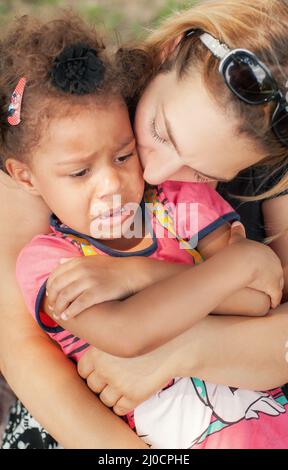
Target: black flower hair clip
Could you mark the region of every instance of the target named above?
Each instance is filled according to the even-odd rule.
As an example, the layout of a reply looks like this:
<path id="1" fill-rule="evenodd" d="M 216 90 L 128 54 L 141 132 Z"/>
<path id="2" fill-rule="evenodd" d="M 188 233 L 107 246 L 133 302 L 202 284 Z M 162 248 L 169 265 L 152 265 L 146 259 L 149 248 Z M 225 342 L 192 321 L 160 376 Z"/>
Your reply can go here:
<path id="1" fill-rule="evenodd" d="M 98 56 L 96 50 L 84 44 L 77 44 L 67 47 L 55 58 L 51 72 L 52 81 L 53 85 L 62 90 L 63 92 L 80 95 L 91 93 L 101 86 L 105 72 L 105 67 L 102 60 Z"/>

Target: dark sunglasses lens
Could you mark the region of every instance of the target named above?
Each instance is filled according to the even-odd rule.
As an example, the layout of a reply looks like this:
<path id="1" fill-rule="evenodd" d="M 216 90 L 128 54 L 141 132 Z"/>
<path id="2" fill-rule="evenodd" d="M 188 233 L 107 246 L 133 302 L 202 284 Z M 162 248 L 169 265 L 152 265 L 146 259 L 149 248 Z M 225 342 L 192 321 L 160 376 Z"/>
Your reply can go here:
<path id="1" fill-rule="evenodd" d="M 288 109 L 287 112 L 285 106 L 282 106 L 279 110 L 275 115 L 273 119 L 273 124 L 272 122 L 273 129 L 276 135 L 284 146 L 288 147 Z"/>
<path id="2" fill-rule="evenodd" d="M 251 104 L 261 104 L 271 100 L 274 97 L 275 89 L 273 81 L 266 70 L 251 56 L 242 52 L 238 52 L 228 60 L 226 66 L 223 71 L 226 82 L 230 88 L 238 97 Z"/>

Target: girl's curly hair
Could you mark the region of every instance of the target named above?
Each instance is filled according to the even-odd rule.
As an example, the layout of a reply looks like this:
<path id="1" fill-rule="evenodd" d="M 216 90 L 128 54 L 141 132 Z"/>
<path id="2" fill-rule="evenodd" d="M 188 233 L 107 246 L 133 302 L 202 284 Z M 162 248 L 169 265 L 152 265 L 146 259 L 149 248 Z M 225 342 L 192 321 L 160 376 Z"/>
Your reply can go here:
<path id="1" fill-rule="evenodd" d="M 13 157 L 27 162 L 31 151 L 38 143 L 49 119 L 75 111 L 81 106 L 106 101 L 116 96 L 122 96 L 125 100 L 130 93 L 131 81 L 128 76 L 126 66 L 122 67 L 124 62 L 114 55 L 106 53 L 104 42 L 98 36 L 94 27 L 87 25 L 78 15 L 66 10 L 61 17 L 47 22 L 26 15 L 16 19 L 0 37 L 0 154 L 4 171 L 6 158 Z M 28 80 L 24 92 L 21 113 L 21 123 L 17 126 L 10 126 L 7 121 L 8 112 L 11 96 L 21 76 Z"/>

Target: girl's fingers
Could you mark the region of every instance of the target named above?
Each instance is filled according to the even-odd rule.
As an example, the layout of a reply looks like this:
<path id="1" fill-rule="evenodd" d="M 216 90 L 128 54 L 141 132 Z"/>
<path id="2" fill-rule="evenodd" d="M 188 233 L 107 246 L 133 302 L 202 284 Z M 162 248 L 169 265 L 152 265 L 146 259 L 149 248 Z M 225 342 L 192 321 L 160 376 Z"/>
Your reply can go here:
<path id="1" fill-rule="evenodd" d="M 50 295 L 51 286 L 59 276 L 61 276 L 65 273 L 67 273 L 74 270 L 73 268 L 76 260 L 80 257 L 76 257 L 74 258 L 61 258 L 63 261 L 63 259 L 67 260 L 67 262 L 60 264 L 51 272 L 46 285 L 46 292 Z"/>
<path id="2" fill-rule="evenodd" d="M 75 317 L 85 310 L 96 304 L 93 298 L 95 294 L 91 291 L 83 291 L 83 287 L 78 296 L 72 293 L 70 297 L 66 296 L 66 303 L 64 299 L 65 297 L 65 293 L 63 294 L 63 301 L 61 306 L 67 305 L 63 309 L 58 311 L 61 313 L 58 314 L 62 320 L 66 321 Z M 78 291 L 78 287 L 77 285 L 74 292 Z M 58 310 L 55 307 L 56 315 Z M 62 292 L 59 297 L 62 297 Z M 72 296 L 74 297 L 72 300 Z M 58 298 L 57 301 L 58 303 Z"/>
<path id="3" fill-rule="evenodd" d="M 66 287 L 61 290 L 60 291 L 55 300 L 53 310 L 53 317 L 60 317 L 64 320 L 67 320 L 78 314 L 93 304 L 91 301 L 90 305 L 84 293 L 86 288 L 84 279 L 82 282 L 78 280 L 73 282 L 72 282 Z M 49 300 L 50 303 L 50 297 Z"/>
<path id="4" fill-rule="evenodd" d="M 121 395 L 116 390 L 112 388 L 108 385 L 106 385 L 106 386 L 102 391 L 99 396 L 99 397 L 103 404 L 110 408 L 110 407 L 114 407 L 118 401 L 121 397 Z"/>
<path id="5" fill-rule="evenodd" d="M 104 390 L 107 385 L 107 382 L 103 379 L 96 375 L 97 374 L 93 371 L 87 378 L 87 384 L 91 391 L 92 391 L 97 394 L 99 394 Z"/>
<path id="6" fill-rule="evenodd" d="M 54 274 L 53 278 L 49 277 L 46 286 L 46 293 L 49 298 L 49 303 L 54 309 L 58 297 L 60 294 L 62 292 L 72 284 L 79 281 L 79 275 L 77 278 L 77 272 L 73 269 L 66 269 L 66 271 L 60 273 L 55 276 Z M 82 286 L 83 289 L 83 283 Z"/>

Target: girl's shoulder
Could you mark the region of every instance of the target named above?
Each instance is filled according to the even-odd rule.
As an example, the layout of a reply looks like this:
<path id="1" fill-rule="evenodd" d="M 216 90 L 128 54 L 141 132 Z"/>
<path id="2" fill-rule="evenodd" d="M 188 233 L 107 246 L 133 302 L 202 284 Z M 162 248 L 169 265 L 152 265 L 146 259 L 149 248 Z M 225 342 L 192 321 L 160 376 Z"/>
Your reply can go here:
<path id="1" fill-rule="evenodd" d="M 206 183 L 179 182 L 169 181 L 160 185 L 157 189 L 160 201 L 167 209 L 173 220 L 176 231 L 180 237 L 191 242 L 191 246 L 195 247 L 200 240 L 208 235 L 212 232 L 224 225 L 240 219 L 238 215 L 228 202 L 223 199 L 213 187 Z"/>
<path id="2" fill-rule="evenodd" d="M 181 182 L 169 181 L 160 185 L 158 191 L 163 193 L 168 202 L 176 205 L 183 204 L 187 204 L 188 210 L 191 203 L 197 205 L 199 214 L 203 217 L 206 213 L 209 218 L 212 214 L 216 217 L 222 217 L 235 211 L 231 206 L 216 190 L 213 186 L 207 183 Z"/>

